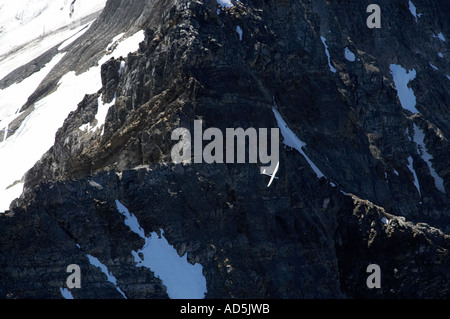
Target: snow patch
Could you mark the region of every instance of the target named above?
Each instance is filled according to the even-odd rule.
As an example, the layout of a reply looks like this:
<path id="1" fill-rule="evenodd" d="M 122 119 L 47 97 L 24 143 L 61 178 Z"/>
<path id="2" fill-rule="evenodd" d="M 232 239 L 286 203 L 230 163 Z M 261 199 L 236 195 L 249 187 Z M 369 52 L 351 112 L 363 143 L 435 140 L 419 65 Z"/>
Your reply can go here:
<path id="1" fill-rule="evenodd" d="M 412 2 L 410 0 L 409 3 L 409 10 L 411 14 L 415 17 L 415 21 L 417 22 L 418 20 L 418 16 L 420 19 L 421 15 L 422 14 L 418 14 L 416 8 Z"/>
<path id="2" fill-rule="evenodd" d="M 100 95 L 98 99 L 98 110 L 96 116 L 95 115 L 96 125 L 92 127 L 90 123 L 89 123 L 82 125 L 79 129 L 86 132 L 94 132 L 100 129 L 102 130 L 100 134 L 101 135 L 105 134 L 104 133 L 104 127 L 106 120 L 107 115 L 109 108 L 115 104 L 115 102 L 116 98 L 115 98 L 109 103 L 103 103 L 102 99 L 102 95 Z"/>
<path id="3" fill-rule="evenodd" d="M 234 6 L 231 2 L 230 0 L 217 0 L 217 3 L 221 5 L 222 7 L 226 8 L 230 8 Z"/>
<path id="4" fill-rule="evenodd" d="M 399 65 L 395 64 L 390 64 L 390 71 L 393 76 L 393 80 L 398 94 L 399 99 L 403 108 L 412 112 L 413 113 L 418 113 L 418 111 L 415 106 L 416 106 L 416 99 L 413 89 L 407 86 L 409 82 L 415 79 L 416 75 L 416 72 L 413 68 L 411 71 L 407 71 Z"/>
<path id="5" fill-rule="evenodd" d="M 288 126 L 280 114 L 274 106 L 272 109 L 275 116 L 282 135 L 284 139 L 283 142 L 286 145 L 297 150 L 304 157 L 319 179 L 322 177 L 326 177 L 314 163 L 310 159 L 306 154 L 303 149 L 306 145 L 306 143 L 300 140 L 295 134 Z"/>
<path id="6" fill-rule="evenodd" d="M 446 42 L 446 39 L 442 33 L 442 32 L 438 33 L 437 35 L 433 35 L 434 38 L 437 38 L 443 42 Z"/>
<path id="7" fill-rule="evenodd" d="M 65 288 L 60 288 L 61 295 L 62 295 L 64 299 L 74 299 L 72 294 L 69 289 Z"/>
<path id="8" fill-rule="evenodd" d="M 126 63 L 123 59 L 120 64 L 119 71 L 118 70 L 119 77 L 121 76 L 124 68 L 125 68 L 126 64 Z"/>
<path id="9" fill-rule="evenodd" d="M 443 193 L 446 194 L 444 183 L 443 179 L 439 176 L 433 167 L 432 162 L 433 156 L 429 154 L 426 146 L 424 141 L 425 137 L 424 132 L 420 128 L 413 124 L 414 130 L 414 141 L 416 144 L 418 153 L 427 164 L 430 170 L 431 175 L 434 179 L 436 188 Z"/>
<path id="10" fill-rule="evenodd" d="M 236 32 L 240 35 L 239 36 L 240 41 L 242 41 L 243 32 L 241 27 L 239 26 L 237 26 L 236 28 Z"/>
<path id="11" fill-rule="evenodd" d="M 408 167 L 412 174 L 413 174 L 414 180 L 414 184 L 417 189 L 421 198 L 421 195 L 422 197 L 420 187 L 416 172 L 414 169 L 413 164 L 413 160 L 411 156 L 409 156 L 408 159 Z"/>
<path id="12" fill-rule="evenodd" d="M 326 198 L 323 200 L 322 207 L 323 209 L 327 209 L 331 199 L 330 198 Z"/>
<path id="13" fill-rule="evenodd" d="M 115 37 L 112 42 L 108 46 L 108 51 L 113 51 L 103 57 L 99 62 L 100 65 L 108 61 L 112 56 L 118 57 L 122 56 L 126 57 L 129 53 L 134 52 L 139 49 L 139 45 L 145 38 L 145 34 L 144 30 L 141 30 L 127 38 L 123 39 L 125 33 L 122 33 Z M 117 41 L 117 45 L 114 49 L 114 45 Z"/>
<path id="14" fill-rule="evenodd" d="M 322 36 L 320 36 L 322 42 L 325 48 L 325 53 L 327 56 L 328 60 L 328 64 L 331 72 L 336 73 L 336 69 L 331 65 L 331 61 L 330 54 L 328 50 L 328 45 L 326 43 L 326 38 Z"/>
<path id="15" fill-rule="evenodd" d="M 135 215 L 131 214 L 129 211 L 120 201 L 116 200 L 115 202 L 118 210 L 125 218 L 125 222 L 124 220 L 125 225 L 129 227 L 131 231 L 132 231 L 144 239 L 146 238 L 145 232 L 144 231 L 140 225 Z"/>
<path id="16" fill-rule="evenodd" d="M 125 224 L 134 232 L 146 241 L 143 248 L 138 251 L 132 251 L 137 267 L 145 267 L 152 271 L 156 277 L 160 278 L 166 287 L 169 298 L 174 299 L 203 299 L 207 292 L 206 279 L 203 274 L 203 266 L 197 263 L 193 265 L 187 261 L 187 253 L 180 257 L 177 252 L 168 242 L 164 236 L 164 231 L 160 228 L 161 237 L 158 236 L 156 232 L 152 232 L 150 236 L 146 236 L 136 217 L 128 211 L 129 210 L 116 199 L 116 205 L 119 212 L 125 216 Z"/>
<path id="17" fill-rule="evenodd" d="M 346 47 L 344 53 L 345 57 L 348 61 L 353 62 L 356 60 L 355 54 L 348 49 L 348 47 Z"/>

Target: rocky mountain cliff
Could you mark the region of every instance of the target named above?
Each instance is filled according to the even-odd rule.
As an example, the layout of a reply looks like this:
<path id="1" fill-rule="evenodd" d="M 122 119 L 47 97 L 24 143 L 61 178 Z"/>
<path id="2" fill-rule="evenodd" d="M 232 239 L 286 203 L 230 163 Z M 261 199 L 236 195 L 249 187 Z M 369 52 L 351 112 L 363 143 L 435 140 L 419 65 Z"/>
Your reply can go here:
<path id="1" fill-rule="evenodd" d="M 0 218 L 0 298 L 61 298 L 66 288 L 67 266 L 73 263 L 81 267 L 81 288 L 69 289 L 73 298 L 172 298 L 171 285 L 151 267 L 142 267 L 143 255 L 136 257 L 153 232 L 164 238 L 191 265 L 201 265 L 206 284 L 205 298 L 450 298 L 450 65 L 449 1 L 380 0 L 381 28 L 368 28 L 367 1 L 225 1 L 207 0 L 135 1 L 109 0 L 100 15 L 84 34 L 64 49 L 66 53 L 27 99 L 8 139 L 12 139 L 27 116 L 32 116 L 38 102 L 56 91 L 66 73 L 82 74 L 96 65 L 109 45 L 121 45 L 114 37 L 122 33 L 130 37 L 142 29 L 145 36 L 137 51 L 121 56 L 111 54 L 100 67 L 101 85 L 77 103 L 55 135 L 54 144 L 25 175 L 23 193 Z M 271 186 L 257 164 L 206 163 L 176 164 L 171 161 L 172 133 L 177 127 L 194 128 L 194 120 L 201 119 L 205 128 L 279 128 L 278 112 L 294 135 L 305 144 L 299 149 L 285 145 L 288 138 L 281 129 L 279 169 Z M 366 284 L 369 264 L 380 265 L 382 287 L 370 289 Z M 31 74 L 26 65 L 0 80 L 3 89 Z M 132 230 L 118 206 L 120 202 L 137 219 L 145 237 Z M 30 63 L 42 68 L 60 51 L 54 47 Z M 92 262 L 92 256 L 108 269 L 109 276 Z M 100 113 L 106 114 L 102 125 Z"/>

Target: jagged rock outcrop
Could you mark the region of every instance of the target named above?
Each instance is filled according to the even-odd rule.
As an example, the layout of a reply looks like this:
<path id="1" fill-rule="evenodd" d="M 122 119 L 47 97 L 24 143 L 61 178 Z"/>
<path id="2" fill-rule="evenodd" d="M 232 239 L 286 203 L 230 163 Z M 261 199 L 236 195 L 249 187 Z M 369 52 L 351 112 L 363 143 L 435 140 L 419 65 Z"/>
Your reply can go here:
<path id="1" fill-rule="evenodd" d="M 422 15 L 417 23 L 405 0 L 379 1 L 384 13 L 382 29 L 366 28 L 366 8 L 363 2 L 291 1 L 267 1 L 237 2 L 230 8 L 219 7 L 216 1 L 168 1 L 111 1 L 89 31 L 72 48 L 61 64 L 82 72 L 97 52 L 90 43 L 102 38 L 102 49 L 119 32 L 144 28 L 146 37 L 139 50 L 119 59 L 112 59 L 102 66 L 102 86 L 96 94 L 86 95 L 55 136 L 55 144 L 27 174 L 24 195 L 12 204 L 10 213 L 0 216 L 0 227 L 9 231 L 0 233 L 0 274 L 8 280 L 0 281 L 0 297 L 57 297 L 66 275 L 64 267 L 74 262 L 90 269 L 85 286 L 73 293 L 75 297 L 122 297 L 88 262 L 84 254 L 95 255 L 115 274 L 119 287 L 130 298 L 167 298 L 164 284 L 150 272 L 136 267 L 130 251 L 142 248 L 142 240 L 125 226 L 113 203 L 118 199 L 134 213 L 147 233 L 163 229 L 170 244 L 193 263 L 201 263 L 207 282 L 207 298 L 449 298 L 450 198 L 449 91 L 448 44 L 432 36 L 440 32 L 450 35 L 450 27 L 445 13 L 450 11 L 445 1 L 437 1 L 434 9 L 417 0 Z M 305 157 L 295 150 L 281 146 L 278 178 L 268 189 L 266 176 L 260 174 L 258 164 L 171 164 L 172 132 L 177 127 L 193 128 L 194 119 L 202 119 L 205 127 L 230 128 L 272 128 L 278 125 L 272 109 L 274 104 L 296 135 L 307 144 L 304 151 L 326 177 L 318 179 Z M 418 113 L 414 114 L 401 106 L 390 69 L 392 63 L 417 71 L 417 77 L 410 84 L 416 96 Z M 443 189 L 436 188 L 435 179 L 413 135 L 416 129 L 423 131 L 425 148 L 432 156 L 432 168 L 443 181 Z M 368 289 L 366 266 L 374 262 L 382 268 L 382 289 Z M 80 129 L 83 125 L 94 125 L 99 104 L 112 102 L 103 129 L 92 131 Z M 29 101 L 30 105 L 63 74 L 61 70 L 51 73 Z M 356 54 L 354 61 L 345 58 L 345 48 Z M 420 193 L 415 185 L 412 167 L 420 183 Z M 329 61 L 321 37 L 326 38 Z M 108 36 L 99 31 L 109 29 Z"/>

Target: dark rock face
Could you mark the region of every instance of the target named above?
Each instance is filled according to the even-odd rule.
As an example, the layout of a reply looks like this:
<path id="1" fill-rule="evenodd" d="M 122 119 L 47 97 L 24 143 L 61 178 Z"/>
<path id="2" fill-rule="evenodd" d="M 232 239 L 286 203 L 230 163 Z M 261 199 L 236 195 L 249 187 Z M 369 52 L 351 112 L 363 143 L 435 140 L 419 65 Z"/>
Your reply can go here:
<path id="1" fill-rule="evenodd" d="M 116 92 L 120 77 L 119 70 L 120 72 L 121 61 L 116 60 L 113 58 L 101 66 L 101 74 L 103 90 L 103 94 L 102 98 L 104 103 L 109 103 L 115 98 Z"/>
<path id="2" fill-rule="evenodd" d="M 366 5 L 361 2 L 256 1 L 236 3 L 234 7 L 218 9 L 216 1 L 188 1 L 109 1 L 105 11 L 62 63 L 77 57 L 90 38 L 101 38 L 100 30 L 114 24 L 114 31 L 145 29 L 146 37 L 139 50 L 123 58 L 125 65 L 121 70 L 121 59 L 111 60 L 102 66 L 102 86 L 96 94 L 86 96 L 55 136 L 55 144 L 27 174 L 24 195 L 11 205 L 11 212 L 0 217 L 0 252 L 0 297 L 59 297 L 67 275 L 64 268 L 73 262 L 89 270 L 82 289 L 73 292 L 75 298 L 122 297 L 100 271 L 89 264 L 85 254 L 96 256 L 114 273 L 119 287 L 130 298 L 167 298 L 165 285 L 151 272 L 135 266 L 131 251 L 141 248 L 144 241 L 127 228 L 113 203 L 118 199 L 134 213 L 147 233 L 164 229 L 167 240 L 193 263 L 201 263 L 207 282 L 207 298 L 449 298 L 450 199 L 450 133 L 448 63 L 448 44 L 433 37 L 439 31 L 450 36 L 450 26 L 445 14 L 450 12 L 446 1 L 436 1 L 434 10 L 418 0 L 416 5 L 423 15 L 417 23 L 408 9 L 408 1 L 379 1 L 383 12 L 382 29 L 366 28 Z M 275 106 L 298 137 L 306 143 L 305 152 L 327 177 L 319 180 L 306 159 L 297 150 L 281 147 L 278 179 L 268 188 L 268 176 L 260 175 L 258 164 L 171 164 L 172 132 L 176 127 L 192 128 L 194 119 L 202 119 L 205 127 L 230 128 L 267 128 L 278 127 L 271 107 Z M 417 78 L 410 83 L 418 102 L 416 115 L 401 107 L 389 67 L 393 63 L 417 71 Z M 445 193 L 437 188 L 429 167 L 420 153 L 413 132 L 416 127 L 423 131 L 426 148 L 433 157 L 433 168 L 443 181 Z M 108 112 L 103 133 L 81 131 L 81 125 L 94 123 L 101 94 L 103 103 L 115 102 Z M 373 262 L 382 269 L 382 288 L 368 290 L 366 267 Z M 321 36 L 326 38 L 332 66 L 337 70 L 331 73 Z M 420 185 L 420 195 L 408 162 L 411 157 Z M 345 59 L 344 48 L 356 53 L 356 61 Z M 124 25 L 112 22 L 123 15 L 129 18 Z M 78 67 L 80 71 L 90 62 L 83 60 Z M 242 30 L 242 40 L 236 30 L 238 25 Z M 48 84 L 58 76 L 50 74 Z M 438 66 L 437 73 L 428 63 Z"/>

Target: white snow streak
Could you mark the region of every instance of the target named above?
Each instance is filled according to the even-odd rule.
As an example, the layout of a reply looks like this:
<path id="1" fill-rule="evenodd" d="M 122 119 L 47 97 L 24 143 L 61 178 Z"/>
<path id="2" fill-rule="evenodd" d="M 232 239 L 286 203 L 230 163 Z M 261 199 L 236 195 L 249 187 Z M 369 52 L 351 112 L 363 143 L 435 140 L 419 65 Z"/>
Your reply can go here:
<path id="1" fill-rule="evenodd" d="M 438 67 L 434 66 L 433 64 L 429 62 L 429 64 L 433 69 L 437 71 L 438 69 L 439 71 Z"/>
<path id="2" fill-rule="evenodd" d="M 106 118 L 109 108 L 115 104 L 115 98 L 109 103 L 103 103 L 102 99 L 102 95 L 100 95 L 98 99 L 98 109 L 97 113 L 95 117 L 96 121 L 96 125 L 95 126 L 91 126 L 90 122 L 81 126 L 80 125 L 80 130 L 90 132 L 94 132 L 99 129 L 103 129 L 102 130 L 100 134 L 103 135 L 104 133 L 104 125 L 106 121 Z"/>
<path id="3" fill-rule="evenodd" d="M 124 67 L 125 69 L 126 63 L 123 59 L 120 64 L 120 67 L 118 72 L 119 76 L 119 78 L 122 74 Z"/>
<path id="4" fill-rule="evenodd" d="M 125 225 L 129 227 L 131 231 L 132 231 L 144 239 L 146 238 L 145 232 L 144 231 L 140 225 L 135 215 L 131 214 L 129 211 L 120 201 L 116 200 L 116 205 L 119 212 L 125 217 L 125 222 L 124 220 Z"/>
<path id="5" fill-rule="evenodd" d="M 75 34 L 61 44 L 58 48 L 59 52 L 63 50 L 78 39 L 79 38 L 88 31 L 92 22 L 89 22 L 89 23 L 74 30 Z"/>
<path id="6" fill-rule="evenodd" d="M 239 36 L 240 41 L 242 41 L 243 33 L 242 28 L 239 26 L 237 26 L 236 28 L 236 32 L 240 35 Z"/>
<path id="7" fill-rule="evenodd" d="M 117 281 L 116 279 L 103 263 L 100 262 L 99 259 L 89 254 L 86 254 L 91 264 L 96 267 L 101 269 L 101 270 L 107 277 L 108 281 L 112 283 L 116 288 L 117 291 L 126 299 L 127 299 L 126 295 L 123 292 L 117 285 Z"/>
<path id="8" fill-rule="evenodd" d="M 414 180 L 414 184 L 416 187 L 418 191 L 420 196 L 422 196 L 421 193 L 421 191 L 417 175 L 415 170 L 414 169 L 413 164 L 413 160 L 411 156 L 409 156 L 408 159 L 408 167 L 412 174 L 413 174 Z"/>
<path id="9" fill-rule="evenodd" d="M 326 38 L 322 36 L 320 36 L 322 42 L 325 48 L 325 52 L 327 56 L 328 60 L 328 64 L 331 72 L 336 73 L 336 69 L 331 65 L 331 61 L 330 54 L 328 50 L 328 45 L 326 43 Z"/>
<path id="10" fill-rule="evenodd" d="M 432 162 L 433 156 L 429 154 L 426 146 L 424 141 L 425 137 L 424 132 L 420 128 L 413 124 L 414 130 L 414 141 L 416 144 L 418 153 L 428 165 L 431 174 L 434 179 L 436 188 L 443 193 L 446 194 L 444 183 L 443 179 L 439 176 L 433 167 Z"/>
<path id="11" fill-rule="evenodd" d="M 416 8 L 412 2 L 410 0 L 409 3 L 409 10 L 411 14 L 415 17 L 415 21 L 417 22 L 418 20 L 418 16 L 420 19 L 421 14 L 417 14 L 417 12 Z"/>
<path id="12" fill-rule="evenodd" d="M 272 109 L 278 123 L 278 127 L 279 127 L 284 139 L 283 142 L 286 145 L 297 150 L 304 157 L 319 179 L 322 177 L 326 177 L 314 163 L 310 159 L 306 154 L 303 149 L 306 145 L 306 143 L 300 140 L 295 134 L 288 126 L 280 114 L 274 106 Z"/>

